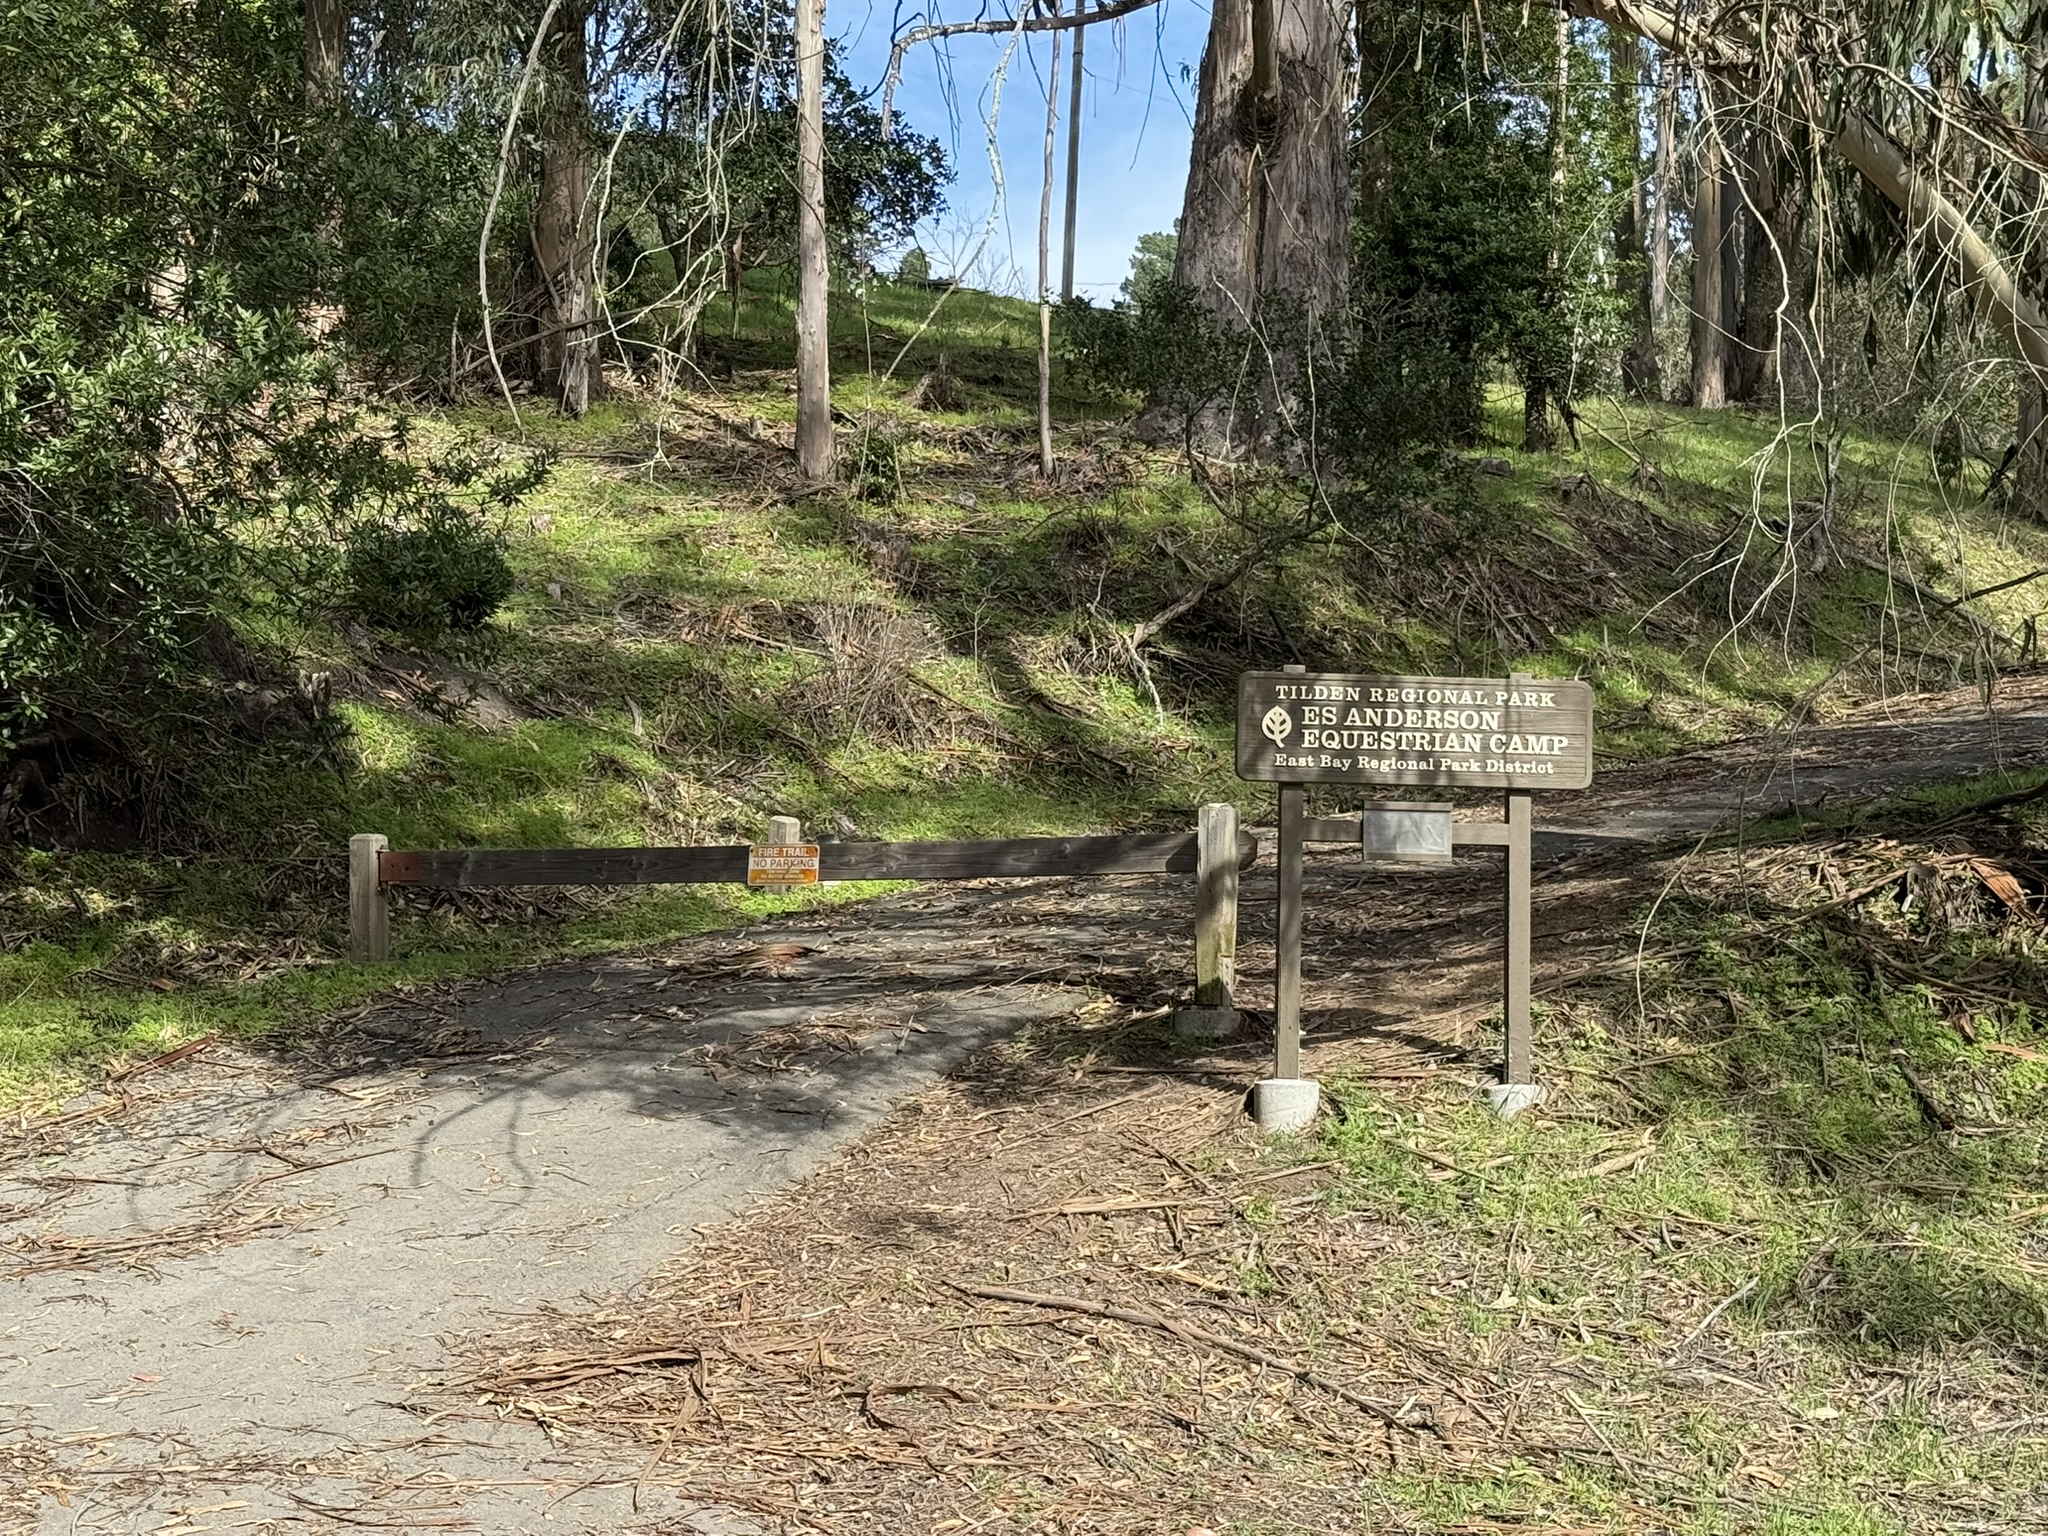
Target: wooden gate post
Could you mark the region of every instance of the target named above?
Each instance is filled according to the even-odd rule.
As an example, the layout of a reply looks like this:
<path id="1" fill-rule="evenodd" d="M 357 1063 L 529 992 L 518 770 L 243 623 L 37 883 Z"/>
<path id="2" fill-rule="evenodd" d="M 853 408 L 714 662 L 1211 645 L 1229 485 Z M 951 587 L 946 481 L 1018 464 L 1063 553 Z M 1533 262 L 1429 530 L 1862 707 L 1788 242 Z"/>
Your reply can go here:
<path id="1" fill-rule="evenodd" d="M 1197 827 L 1197 876 L 1195 896 L 1195 982 L 1193 1006 L 1179 1011 L 1175 1020 L 1177 1032 L 1189 1038 L 1222 1038 L 1235 1033 L 1239 1022 L 1234 1000 L 1235 964 L 1238 925 L 1239 819 L 1235 805 L 1212 802 L 1199 807 Z"/>
<path id="2" fill-rule="evenodd" d="M 388 902 L 380 878 L 379 855 L 389 847 L 387 836 L 375 833 L 361 833 L 351 836 L 349 856 L 350 942 L 350 959 L 361 962 L 386 960 L 389 952 L 389 921 Z"/>

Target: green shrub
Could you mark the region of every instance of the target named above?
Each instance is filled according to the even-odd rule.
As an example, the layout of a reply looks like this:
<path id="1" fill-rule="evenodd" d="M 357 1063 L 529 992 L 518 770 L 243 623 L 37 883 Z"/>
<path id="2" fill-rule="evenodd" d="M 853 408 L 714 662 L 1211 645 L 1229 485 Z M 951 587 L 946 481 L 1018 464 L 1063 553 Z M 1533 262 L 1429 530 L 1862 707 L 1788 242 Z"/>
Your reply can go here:
<path id="1" fill-rule="evenodd" d="M 503 534 L 478 515 L 444 503 L 407 524 L 369 523 L 356 528 L 348 540 L 344 582 L 350 609 L 369 624 L 422 644 L 479 631 L 510 596 L 514 583 Z"/>
<path id="2" fill-rule="evenodd" d="M 885 430 L 870 428 L 859 438 L 852 480 L 852 490 L 857 499 L 874 504 L 892 505 L 902 499 L 901 447 L 896 437 Z"/>
<path id="3" fill-rule="evenodd" d="M 1069 299 L 1061 308 L 1060 342 L 1081 380 L 1093 389 L 1141 397 L 1178 436 L 1192 432 L 1197 418 L 1220 401 L 1228 400 L 1243 386 L 1248 359 L 1253 356 L 1253 337 L 1217 322 L 1191 289 L 1168 280 L 1149 283 L 1133 301 L 1099 309 L 1084 298 Z"/>

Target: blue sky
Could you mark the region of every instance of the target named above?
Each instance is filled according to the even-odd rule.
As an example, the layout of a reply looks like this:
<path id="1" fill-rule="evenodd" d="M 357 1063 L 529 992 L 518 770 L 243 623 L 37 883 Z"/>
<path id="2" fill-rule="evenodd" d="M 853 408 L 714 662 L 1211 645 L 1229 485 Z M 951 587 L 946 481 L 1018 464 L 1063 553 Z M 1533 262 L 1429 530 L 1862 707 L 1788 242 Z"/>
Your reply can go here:
<path id="1" fill-rule="evenodd" d="M 1157 6 L 1088 32 L 1076 262 L 1076 290 L 1101 301 L 1114 297 L 1139 234 L 1170 228 L 1179 211 L 1187 169 L 1196 71 L 1209 22 L 1208 6 L 1198 0 L 1163 0 Z M 1013 52 L 995 117 L 1003 186 L 999 193 L 985 124 L 995 100 L 990 81 L 1012 39 L 974 35 L 918 45 L 908 56 L 894 105 L 899 118 L 942 143 L 956 172 L 946 211 L 919 233 L 937 276 L 962 266 L 995 217 L 979 262 L 963 274 L 976 284 L 1027 295 L 1035 290 L 1037 216 L 1041 189 L 1048 37 L 1026 35 Z M 966 20 L 1003 11 L 962 0 L 930 0 L 895 11 L 888 0 L 827 0 L 827 29 L 839 42 L 843 67 L 858 85 L 879 91 L 892 35 L 927 20 Z M 1052 280 L 1057 289 L 1071 58 L 1071 33 L 1061 43 L 1060 126 L 1055 166 Z"/>

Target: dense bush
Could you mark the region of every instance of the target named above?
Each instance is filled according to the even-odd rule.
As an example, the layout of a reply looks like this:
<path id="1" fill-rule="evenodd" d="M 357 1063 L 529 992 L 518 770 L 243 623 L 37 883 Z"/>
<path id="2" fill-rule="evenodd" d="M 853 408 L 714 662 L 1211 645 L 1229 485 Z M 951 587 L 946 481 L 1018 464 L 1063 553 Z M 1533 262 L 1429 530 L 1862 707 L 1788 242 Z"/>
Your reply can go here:
<path id="1" fill-rule="evenodd" d="M 514 583 L 502 535 L 476 516 L 449 505 L 434 507 L 415 523 L 398 526 L 373 522 L 357 528 L 349 538 L 345 563 L 345 585 L 350 609 L 369 623 L 417 643 L 430 644 L 452 635 L 469 635 L 482 628 L 510 595 Z"/>
<path id="2" fill-rule="evenodd" d="M 1250 336 L 1220 325 L 1189 289 L 1165 278 L 1143 285 L 1135 299 L 1104 308 L 1077 297 L 1061 307 L 1060 344 L 1083 382 L 1099 390 L 1140 397 L 1169 433 L 1184 439 L 1195 432 L 1201 414 L 1236 395 L 1250 351 Z"/>
<path id="3" fill-rule="evenodd" d="M 342 596 L 340 560 L 357 526 L 455 529 L 471 504 L 516 499 L 546 467 L 421 453 L 394 412 L 364 402 L 321 302 L 350 287 L 331 245 L 334 206 L 321 127 L 304 108 L 300 24 L 293 8 L 183 6 L 163 0 L 114 0 L 103 7 L 0 0 L 0 479 L 0 834 L 50 827 L 57 806 L 73 834 L 94 822 L 87 800 L 147 799 L 119 816 L 128 827 L 164 827 L 190 799 L 189 776 L 247 725 L 234 700 L 294 687 L 287 635 Z M 445 589 L 448 620 L 470 622 L 503 578 L 486 574 L 472 537 L 470 578 Z M 360 321 L 394 328 L 403 294 L 385 312 L 364 301 Z"/>

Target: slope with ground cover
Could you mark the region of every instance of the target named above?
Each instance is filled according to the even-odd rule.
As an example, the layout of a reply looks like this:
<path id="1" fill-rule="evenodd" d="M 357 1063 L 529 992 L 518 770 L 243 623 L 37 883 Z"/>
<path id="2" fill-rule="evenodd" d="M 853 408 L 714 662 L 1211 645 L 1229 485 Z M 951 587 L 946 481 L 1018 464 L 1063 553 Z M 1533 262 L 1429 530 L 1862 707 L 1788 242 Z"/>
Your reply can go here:
<path id="1" fill-rule="evenodd" d="M 404 918 L 400 966 L 377 975 L 339 963 L 341 848 L 351 830 L 377 829 L 401 845 L 542 845 L 743 840 L 782 810 L 824 835 L 897 837 L 1183 826 L 1195 802 L 1243 793 L 1228 770 L 1229 696 L 1239 668 L 1299 658 L 1316 666 L 1587 675 L 1599 689 L 1605 761 L 1627 761 L 1814 714 L 1914 682 L 1948 682 L 2009 656 L 2034 607 L 2025 584 L 1961 608 L 1953 599 L 2048 564 L 2048 538 L 1951 496 L 1912 449 L 1849 437 L 1830 476 L 1816 431 L 1734 413 L 1589 409 L 1583 449 L 1553 457 L 1475 458 L 1445 503 L 1416 505 L 1401 528 L 1321 530 L 1227 581 L 1301 489 L 1262 473 L 1210 467 L 1197 478 L 1126 430 L 1128 402 L 1062 394 L 1059 482 L 1038 482 L 1030 438 L 1032 311 L 1009 300 L 879 286 L 835 320 L 838 399 L 855 482 L 846 496 L 800 495 L 791 466 L 786 300 L 765 286 L 749 290 L 737 336 L 706 341 L 702 386 L 663 402 L 621 379 L 618 399 L 576 424 L 488 405 L 447 412 L 432 430 L 551 447 L 562 457 L 550 486 L 511 516 L 518 589 L 489 646 L 461 657 L 412 655 L 346 622 L 288 638 L 306 669 L 331 673 L 345 740 L 251 744 L 193 787 L 172 852 L 7 851 L 0 920 L 0 1070 L 10 1096 L 46 1094 L 85 1064 L 223 1029 L 258 1032 L 356 1000 L 392 980 L 479 970 L 537 949 L 610 948 L 702 928 L 751 908 L 723 894 L 668 890 L 617 901 L 582 892 L 446 897 Z M 1203 599 L 1151 630 L 1193 591 Z"/>

